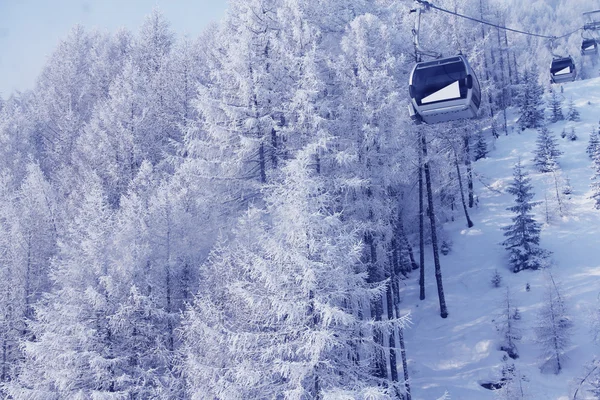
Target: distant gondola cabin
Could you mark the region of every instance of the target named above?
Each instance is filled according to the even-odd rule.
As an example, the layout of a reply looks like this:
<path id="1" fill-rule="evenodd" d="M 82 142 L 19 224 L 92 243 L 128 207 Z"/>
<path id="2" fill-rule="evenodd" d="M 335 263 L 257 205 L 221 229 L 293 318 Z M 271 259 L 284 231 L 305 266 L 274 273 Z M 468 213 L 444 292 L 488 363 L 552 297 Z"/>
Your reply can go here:
<path id="1" fill-rule="evenodd" d="M 598 44 L 596 40 L 594 39 L 584 39 L 582 42 L 581 50 L 581 54 L 584 55 L 594 55 L 598 53 Z"/>
<path id="2" fill-rule="evenodd" d="M 571 57 L 565 57 L 561 58 L 557 58 L 553 59 L 550 67 L 551 81 L 553 83 L 560 83 L 574 81 L 576 77 L 576 69 L 574 61 Z"/>

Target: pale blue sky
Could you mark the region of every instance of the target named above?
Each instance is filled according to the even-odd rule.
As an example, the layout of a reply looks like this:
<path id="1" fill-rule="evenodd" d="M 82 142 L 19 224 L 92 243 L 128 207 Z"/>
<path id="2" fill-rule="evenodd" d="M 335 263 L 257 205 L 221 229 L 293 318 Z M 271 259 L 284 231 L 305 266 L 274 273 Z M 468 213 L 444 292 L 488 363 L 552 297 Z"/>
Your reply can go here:
<path id="1" fill-rule="evenodd" d="M 0 97 L 5 98 L 16 89 L 21 91 L 33 88 L 35 81 L 43 66 L 47 57 L 75 24 L 79 23 L 87 29 L 97 28 L 102 31 L 113 32 L 122 26 L 136 33 L 145 18 L 156 5 L 170 22 L 173 30 L 179 37 L 185 34 L 195 38 L 210 21 L 217 21 L 224 17 L 227 6 L 227 0 L 0 0 Z"/>

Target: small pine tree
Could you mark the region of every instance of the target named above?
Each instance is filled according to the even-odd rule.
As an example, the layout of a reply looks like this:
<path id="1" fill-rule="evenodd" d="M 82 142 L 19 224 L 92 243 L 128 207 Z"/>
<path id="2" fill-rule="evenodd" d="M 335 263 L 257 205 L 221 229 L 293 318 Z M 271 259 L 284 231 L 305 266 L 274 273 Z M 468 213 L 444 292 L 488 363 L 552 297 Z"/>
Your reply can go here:
<path id="1" fill-rule="evenodd" d="M 572 98 L 570 98 L 568 106 L 567 120 L 570 121 L 579 121 L 580 119 L 580 114 L 578 110 L 576 109 Z"/>
<path id="2" fill-rule="evenodd" d="M 483 158 L 486 158 L 487 154 L 488 154 L 487 145 L 484 135 L 482 131 L 479 131 L 476 136 L 476 140 L 474 152 L 474 157 L 475 161 L 477 161 Z"/>
<path id="3" fill-rule="evenodd" d="M 498 270 L 495 270 L 491 280 L 492 286 L 496 288 L 500 287 L 502 279 L 501 275 L 499 274 Z"/>
<path id="4" fill-rule="evenodd" d="M 537 74 L 535 69 L 524 72 L 522 89 L 518 99 L 519 105 L 519 120 L 518 118 L 519 127 L 523 130 L 530 128 L 539 128 L 542 124 L 544 120 L 544 113 L 542 108 L 543 104 L 543 87 L 539 85 L 536 78 Z"/>
<path id="5" fill-rule="evenodd" d="M 495 398 L 499 400 L 519 400 L 527 398 L 523 382 L 525 378 L 518 370 L 514 363 L 509 363 L 509 358 L 505 356 L 502 358 L 503 364 L 501 373 L 502 377 L 500 381 L 501 386 L 495 393 Z"/>
<path id="6" fill-rule="evenodd" d="M 550 172 L 556 170 L 558 167 L 558 158 L 562 153 L 559 149 L 556 141 L 546 126 L 542 126 L 538 133 L 538 137 L 536 142 L 537 146 L 535 153 L 534 162 L 537 169 L 541 172 Z"/>
<path id="7" fill-rule="evenodd" d="M 578 137 L 577 136 L 575 130 L 575 128 L 571 128 L 571 132 L 567 135 L 568 139 L 572 141 L 576 141 Z"/>
<path id="8" fill-rule="evenodd" d="M 510 252 L 510 262 L 513 272 L 518 272 L 524 269 L 537 269 L 541 267 L 549 254 L 549 252 L 540 248 L 539 246 L 541 226 L 534 218 L 530 212 L 537 203 L 531 201 L 534 195 L 528 174 L 524 172 L 520 160 L 515 166 L 513 174 L 514 180 L 506 191 L 515 196 L 515 205 L 506 209 L 517 214 L 512 218 L 513 224 L 503 228 L 505 231 L 504 235 L 508 238 L 501 244 Z"/>
<path id="9" fill-rule="evenodd" d="M 573 327 L 573 323 L 567 313 L 563 298 L 551 275 L 546 285 L 546 298 L 544 303 L 538 314 L 538 324 L 535 329 L 536 339 L 542 350 L 542 358 L 544 362 L 542 366 L 542 371 L 550 371 L 556 374 L 560 373 L 562 369 L 566 350 L 570 343 L 570 334 Z"/>
<path id="10" fill-rule="evenodd" d="M 594 128 L 590 134 L 588 145 L 586 149 L 587 154 L 592 159 L 600 142 L 598 134 L 598 133 Z"/>
<path id="11" fill-rule="evenodd" d="M 510 358 L 517 359 L 519 356 L 516 343 L 521 340 L 522 336 L 519 326 L 520 315 L 515 307 L 508 286 L 502 304 L 502 310 L 497 319 L 496 320 L 496 326 L 498 331 L 502 337 L 502 342 L 500 346 L 500 350 L 505 351 Z"/>
<path id="12" fill-rule="evenodd" d="M 591 197 L 596 201 L 594 206 L 596 209 L 600 209 L 600 147 L 598 147 L 595 152 L 593 158 L 593 162 L 592 166 L 594 170 L 594 174 L 592 177 L 592 182 L 591 187 L 593 192 Z"/>
<path id="13" fill-rule="evenodd" d="M 550 105 L 550 109 L 551 113 L 550 120 L 552 124 L 565 119 L 562 110 L 562 100 L 563 102 L 562 96 L 560 96 L 553 90 L 551 94 Z"/>

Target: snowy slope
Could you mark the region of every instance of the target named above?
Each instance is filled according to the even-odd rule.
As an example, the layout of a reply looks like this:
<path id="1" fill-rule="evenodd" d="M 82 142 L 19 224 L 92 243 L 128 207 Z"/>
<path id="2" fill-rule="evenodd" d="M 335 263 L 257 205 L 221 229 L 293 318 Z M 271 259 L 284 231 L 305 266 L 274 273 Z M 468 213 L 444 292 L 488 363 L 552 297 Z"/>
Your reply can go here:
<path id="1" fill-rule="evenodd" d="M 523 339 L 518 344 L 520 358 L 515 361 L 517 367 L 527 378 L 527 391 L 532 399 L 572 399 L 574 378 L 582 376 L 585 366 L 600 350 L 592 341 L 590 326 L 600 293 L 600 211 L 594 209 L 590 196 L 591 161 L 585 152 L 590 131 L 597 128 L 600 115 L 600 78 L 564 84 L 564 114 L 570 96 L 581 114 L 580 122 L 560 122 L 549 126 L 564 154 L 559 160 L 563 173 L 569 177 L 573 191 L 569 202 L 570 212 L 567 218 L 557 217 L 543 228 L 541 246 L 553 252 L 551 269 L 555 280 L 560 283 L 575 325 L 572 347 L 564 370 L 558 375 L 540 373 L 539 346 L 535 343 L 533 329 L 543 297 L 546 274 L 542 271 L 525 271 L 515 274 L 508 269 L 507 252 L 498 244 L 504 240 L 501 227 L 509 224 L 512 213 L 505 209 L 513 203 L 513 197 L 504 191 L 512 177 L 512 169 L 519 157 L 532 178 L 536 200 L 544 200 L 546 190 L 551 196 L 550 183 L 546 175 L 538 173 L 531 167 L 537 131 L 529 130 L 519 133 L 513 117 L 509 136 L 503 135 L 494 142 L 490 137 L 488 147 L 491 151 L 487 158 L 474 163 L 479 204 L 470 214 L 476 226 L 468 230 L 463 217 L 444 227 L 453 242 L 452 252 L 441 259 L 449 315 L 447 319 L 440 318 L 431 253 L 426 254 L 427 299 L 419 302 L 418 275 L 408 282 L 404 292 L 404 306 L 412 312 L 413 324 L 406 332 L 406 343 L 410 366 L 413 399 L 436 399 L 447 390 L 453 399 L 495 399 L 495 392 L 480 387 L 479 382 L 499 379 L 503 353 L 498 349 L 501 340 L 493 321 L 499 312 L 508 285 L 522 316 Z M 495 269 L 502 275 L 502 288 L 493 288 L 489 282 Z M 564 127 L 568 132 L 575 127 L 578 140 L 572 141 L 559 137 Z M 545 207 L 543 203 L 534 209 L 538 222 L 545 222 Z M 525 291 L 526 282 L 530 284 L 532 291 Z"/>

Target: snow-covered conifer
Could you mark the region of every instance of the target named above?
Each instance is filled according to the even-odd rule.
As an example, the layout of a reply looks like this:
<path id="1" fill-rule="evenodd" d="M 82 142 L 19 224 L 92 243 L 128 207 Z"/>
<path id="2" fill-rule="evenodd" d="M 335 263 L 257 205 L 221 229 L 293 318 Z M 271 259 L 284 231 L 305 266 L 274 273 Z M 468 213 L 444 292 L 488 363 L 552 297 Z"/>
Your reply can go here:
<path id="1" fill-rule="evenodd" d="M 507 286 L 505 295 L 502 304 L 501 312 L 496 319 L 496 327 L 502 338 L 501 341 L 500 350 L 505 351 L 510 358 L 515 359 L 519 357 L 517 346 L 517 342 L 521 340 L 522 336 L 521 330 L 519 328 L 519 323 L 520 317 L 514 304 L 509 288 Z"/>
<path id="2" fill-rule="evenodd" d="M 573 324 L 567 312 L 563 297 L 551 274 L 550 274 L 545 288 L 546 292 L 543 304 L 538 314 L 538 322 L 535 330 L 537 343 L 540 344 L 542 360 L 542 370 L 559 374 L 564 367 L 565 353 L 571 341 L 571 332 Z"/>
<path id="3" fill-rule="evenodd" d="M 218 398 L 224 399 L 282 397 L 292 399 L 327 397 L 328 392 L 358 395 L 368 388 L 381 394 L 381 390 L 372 386 L 377 378 L 372 378 L 367 364 L 356 362 L 357 357 L 374 353 L 372 328 L 359 319 L 361 304 L 369 304 L 371 295 L 382 296 L 386 285 L 375 286 L 376 290 L 369 290 L 365 274 L 357 268 L 362 249 L 354 230 L 341 220 L 340 215 L 329 212 L 332 199 L 311 166 L 316 149 L 312 146 L 302 152 L 282 170 L 286 179 L 280 184 L 275 186 L 267 199 L 266 210 L 251 209 L 241 218 L 234 239 L 217 247 L 205 269 L 201 290 L 195 302 L 186 315 L 184 329 L 186 362 L 184 369 L 191 399 Z M 400 322 L 377 321 L 378 329 L 387 330 Z"/>
<path id="4" fill-rule="evenodd" d="M 600 209 L 600 146 L 597 147 L 592 160 L 592 167 L 594 171 L 594 174 L 591 179 L 592 179 L 591 187 L 592 189 L 592 198 L 594 199 L 595 203 L 594 207 L 597 209 Z"/>
<path id="5" fill-rule="evenodd" d="M 557 94 L 556 90 L 552 90 L 550 102 L 549 106 L 551 114 L 550 119 L 551 123 L 554 123 L 558 121 L 564 120 L 565 118 L 562 111 L 562 104 L 563 98 L 558 94 Z"/>
<path id="6" fill-rule="evenodd" d="M 536 167 L 540 172 L 550 172 L 556 170 L 558 167 L 558 158 L 562 153 L 558 148 L 556 140 L 545 125 L 538 130 L 538 136 L 536 142 L 536 147 L 534 160 L 533 160 Z"/>
<path id="7" fill-rule="evenodd" d="M 514 179 L 507 190 L 511 194 L 515 196 L 515 205 L 506 209 L 516 214 L 512 219 L 513 224 L 503 228 L 505 231 L 504 236 L 508 237 L 502 244 L 510 254 L 510 262 L 513 272 L 518 272 L 524 269 L 537 269 L 543 266 L 545 260 L 549 254 L 547 251 L 539 247 L 541 227 L 530 212 L 537 203 L 531 201 L 534 196 L 532 189 L 531 180 L 528 175 L 523 169 L 520 160 L 515 166 L 513 174 Z"/>
<path id="8" fill-rule="evenodd" d="M 580 119 L 580 114 L 576 107 L 575 106 L 572 97 L 571 97 L 568 104 L 567 120 L 570 121 L 579 121 Z"/>
<path id="9" fill-rule="evenodd" d="M 486 157 L 488 153 L 487 145 L 483 131 L 479 130 L 476 136 L 474 159 L 476 161 Z"/>
<path id="10" fill-rule="evenodd" d="M 589 141 L 586 150 L 587 153 L 590 158 L 593 158 L 596 151 L 600 142 L 600 141 L 597 130 L 593 129 L 590 133 Z"/>
<path id="11" fill-rule="evenodd" d="M 543 87 L 537 83 L 537 72 L 533 69 L 525 71 L 522 78 L 522 88 L 518 98 L 519 106 L 519 116 L 518 123 L 521 130 L 529 128 L 538 128 L 543 125 L 544 115 L 542 108 L 543 104 Z"/>

